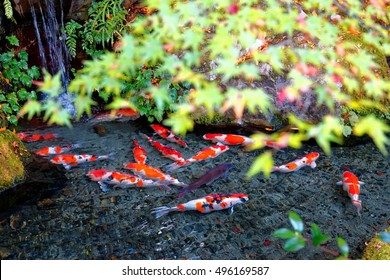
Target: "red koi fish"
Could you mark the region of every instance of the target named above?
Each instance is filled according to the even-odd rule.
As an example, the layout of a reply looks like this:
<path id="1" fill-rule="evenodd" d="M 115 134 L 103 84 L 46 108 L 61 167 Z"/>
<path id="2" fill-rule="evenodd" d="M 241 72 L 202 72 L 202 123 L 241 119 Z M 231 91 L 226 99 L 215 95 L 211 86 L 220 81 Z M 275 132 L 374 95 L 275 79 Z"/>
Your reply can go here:
<path id="1" fill-rule="evenodd" d="M 359 215 L 362 208 L 361 204 L 362 204 L 360 199 L 359 201 L 360 190 L 360 186 L 366 184 L 363 182 L 359 181 L 357 177 L 351 172 L 349 171 L 344 171 L 342 181 L 337 182 L 336 184 L 340 186 L 342 185 L 345 192 L 346 190 L 348 194 L 351 199 L 352 203 L 357 209 Z"/>
<path id="2" fill-rule="evenodd" d="M 181 153 L 168 146 L 166 146 L 154 140 L 150 137 L 142 133 L 140 133 L 141 137 L 149 141 L 150 144 L 154 147 L 161 153 L 162 153 L 164 157 L 168 158 L 175 161 L 184 161 L 184 159 L 181 154 Z"/>
<path id="3" fill-rule="evenodd" d="M 45 140 L 50 140 L 57 139 L 58 135 L 56 134 L 33 134 L 26 132 L 20 132 L 16 134 L 18 135 L 17 136 L 20 140 L 28 142 L 33 142 Z"/>
<path id="4" fill-rule="evenodd" d="M 186 148 L 188 147 L 186 143 L 180 138 L 177 136 L 170 130 L 160 125 L 156 124 L 152 124 L 151 127 L 159 136 L 171 142 L 174 142 L 179 144 Z"/>
<path id="5" fill-rule="evenodd" d="M 229 150 L 229 146 L 218 144 L 216 145 L 212 146 L 204 149 L 200 151 L 195 155 L 190 158 L 183 161 L 178 161 L 167 166 L 167 170 L 171 171 L 175 170 L 192 162 L 201 161 L 211 158 L 214 158 L 226 151 Z"/>
<path id="6" fill-rule="evenodd" d="M 152 213 L 155 214 L 156 218 L 159 218 L 168 214 L 172 212 L 181 212 L 185 211 L 194 210 L 198 211 L 202 213 L 209 213 L 215 211 L 227 209 L 231 215 L 233 212 L 233 207 L 238 204 L 244 203 L 249 200 L 246 194 L 239 193 L 237 194 L 211 194 L 201 198 L 189 201 L 183 204 L 180 204 L 174 207 L 170 207 L 164 206 L 152 209 Z"/>
<path id="7" fill-rule="evenodd" d="M 225 145 L 250 145 L 254 143 L 254 140 L 248 137 L 240 135 L 232 134 L 215 134 L 209 133 L 204 135 L 203 134 L 203 139 L 208 140 L 210 140 L 215 143 L 218 142 Z"/>
<path id="8" fill-rule="evenodd" d="M 320 154 L 316 152 L 312 152 L 301 158 L 299 158 L 294 161 L 280 166 L 276 166 L 272 167 L 272 172 L 278 171 L 279 172 L 283 173 L 287 173 L 299 170 L 300 169 L 305 166 L 310 166 L 311 168 L 315 168 L 316 164 L 315 160 L 317 160 Z"/>
<path id="9" fill-rule="evenodd" d="M 66 154 L 62 154 L 51 159 L 51 162 L 55 164 L 62 164 L 66 170 L 68 170 L 72 167 L 74 167 L 81 163 L 88 162 L 90 162 L 100 160 L 106 160 L 111 158 L 113 154 L 104 155 L 98 156 L 94 155 L 82 154 L 78 155 Z"/>
<path id="10" fill-rule="evenodd" d="M 72 149 L 79 148 L 82 146 L 79 144 L 72 144 L 74 145 L 58 146 L 53 146 L 45 147 L 35 152 L 34 153 L 41 156 L 46 156 L 59 154 L 70 151 Z"/>
<path id="11" fill-rule="evenodd" d="M 149 166 L 145 164 L 133 163 L 127 163 L 129 164 L 125 164 L 124 168 L 130 170 L 137 175 L 142 177 L 151 179 L 155 179 L 162 182 L 166 182 L 168 184 L 185 187 L 187 184 L 181 182 L 167 174 L 166 174 L 159 169 L 154 167 Z"/>
<path id="12" fill-rule="evenodd" d="M 100 113 L 92 117 L 89 121 L 90 123 L 94 124 L 102 122 L 116 121 L 123 122 L 138 119 L 140 116 L 139 112 L 130 108 L 124 108 L 122 109 L 107 111 Z"/>
<path id="13" fill-rule="evenodd" d="M 147 157 L 147 153 L 145 149 L 140 145 L 139 145 L 138 141 L 134 139 L 133 142 L 134 143 L 133 154 L 136 162 L 141 164 L 145 164 Z"/>
<path id="14" fill-rule="evenodd" d="M 203 185 L 210 185 L 217 179 L 221 177 L 226 177 L 228 171 L 234 166 L 230 163 L 225 163 L 217 166 L 209 171 L 205 174 L 201 176 L 198 180 L 190 184 L 186 187 L 181 189 L 178 193 L 178 198 L 181 198 L 185 196 L 185 194 Z"/>
<path id="15" fill-rule="evenodd" d="M 98 169 L 96 170 L 92 170 L 86 175 L 93 181 L 97 181 L 101 188 L 104 192 L 108 190 L 108 185 L 112 185 L 116 187 L 126 187 L 133 186 L 142 187 L 152 187 L 156 186 L 166 190 L 170 190 L 170 188 L 164 185 L 160 182 L 158 182 L 151 180 L 146 180 L 136 176 L 122 172 L 116 171 L 112 171 L 105 169 Z"/>

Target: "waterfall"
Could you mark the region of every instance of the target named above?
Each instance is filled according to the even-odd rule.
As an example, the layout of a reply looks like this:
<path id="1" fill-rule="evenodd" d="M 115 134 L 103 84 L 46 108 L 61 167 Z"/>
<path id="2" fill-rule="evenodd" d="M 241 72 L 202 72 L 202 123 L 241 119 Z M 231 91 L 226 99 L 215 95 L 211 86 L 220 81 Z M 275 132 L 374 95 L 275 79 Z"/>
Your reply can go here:
<path id="1" fill-rule="evenodd" d="M 33 22 L 37 39 L 42 66 L 44 68 L 52 75 L 56 74 L 60 71 L 61 75 L 61 80 L 63 88 L 63 92 L 59 96 L 58 100 L 65 109 L 73 116 L 75 116 L 76 112 L 73 100 L 73 94 L 67 91 L 67 88 L 70 82 L 70 64 L 71 58 L 65 42 L 64 25 L 64 15 L 62 7 L 62 0 L 58 1 L 61 7 L 61 14 L 60 25 L 57 19 L 54 0 L 45 0 L 38 3 L 39 7 L 40 19 L 39 19 L 33 3 L 29 0 Z M 41 2 L 45 3 L 43 8 Z"/>

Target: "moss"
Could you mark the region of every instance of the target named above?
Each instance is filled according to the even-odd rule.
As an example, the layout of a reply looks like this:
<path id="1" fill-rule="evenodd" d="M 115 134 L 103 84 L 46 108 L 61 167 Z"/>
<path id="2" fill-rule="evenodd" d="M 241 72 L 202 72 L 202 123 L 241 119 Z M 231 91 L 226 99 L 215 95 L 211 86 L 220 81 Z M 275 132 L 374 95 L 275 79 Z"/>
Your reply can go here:
<path id="1" fill-rule="evenodd" d="M 230 118 L 225 115 L 220 114 L 216 113 L 213 117 L 210 117 L 206 114 L 194 118 L 194 122 L 197 124 L 204 125 L 229 125 L 234 123 L 234 118 Z"/>
<path id="2" fill-rule="evenodd" d="M 14 183 L 19 181 L 24 178 L 24 167 L 23 162 L 29 157 L 29 153 L 22 142 L 18 138 L 15 134 L 8 130 L 0 131 L 0 190 L 8 187 Z"/>
<path id="3" fill-rule="evenodd" d="M 362 259 L 369 260 L 390 260 L 390 244 L 384 242 L 380 240 L 378 236 L 376 236 L 368 243 L 366 248 L 365 249 L 363 254 Z M 390 233 L 390 227 L 385 230 Z"/>

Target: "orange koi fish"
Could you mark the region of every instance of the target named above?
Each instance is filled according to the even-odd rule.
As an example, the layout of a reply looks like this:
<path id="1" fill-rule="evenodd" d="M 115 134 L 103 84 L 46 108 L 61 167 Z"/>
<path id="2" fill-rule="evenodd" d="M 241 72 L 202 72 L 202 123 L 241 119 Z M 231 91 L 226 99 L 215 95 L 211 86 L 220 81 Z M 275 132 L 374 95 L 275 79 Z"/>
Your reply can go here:
<path id="1" fill-rule="evenodd" d="M 215 143 L 218 142 L 225 145 L 250 145 L 254 143 L 254 140 L 248 137 L 240 135 L 232 134 L 215 134 L 209 133 L 204 135 L 203 134 L 203 139 L 208 140 L 210 140 Z"/>
<path id="2" fill-rule="evenodd" d="M 175 161 L 184 161 L 184 159 L 181 154 L 181 153 L 168 146 L 166 146 L 154 140 L 150 137 L 142 133 L 140 133 L 141 137 L 149 141 L 150 144 L 154 147 L 161 153 L 162 153 L 164 157 L 168 158 Z"/>
<path id="3" fill-rule="evenodd" d="M 160 125 L 156 124 L 152 124 L 151 127 L 159 136 L 171 142 L 174 142 L 179 144 L 186 148 L 188 147 L 186 143 L 180 138 L 177 136 L 170 130 Z"/>
<path id="4" fill-rule="evenodd" d="M 18 135 L 17 136 L 20 140 L 28 142 L 34 142 L 44 140 L 50 140 L 57 139 L 58 135 L 56 134 L 34 134 L 26 132 L 20 132 L 16 134 Z"/>
<path id="5" fill-rule="evenodd" d="M 145 164 L 147 157 L 147 153 L 145 149 L 140 145 L 139 145 L 138 141 L 134 139 L 133 142 L 134 143 L 133 154 L 136 162 L 141 164 Z"/>
<path id="6" fill-rule="evenodd" d="M 152 209 L 152 213 L 155 214 L 156 218 L 159 218 L 168 214 L 172 212 L 180 212 L 194 210 L 198 211 L 202 213 L 209 213 L 215 211 L 227 209 L 231 215 L 233 212 L 233 207 L 238 204 L 244 203 L 249 200 L 246 194 L 239 193 L 237 194 L 211 194 L 201 198 L 192 200 L 187 202 L 183 204 L 180 204 L 174 207 L 170 207 L 164 206 Z"/>
<path id="7" fill-rule="evenodd" d="M 281 151 L 285 148 L 288 147 L 289 139 L 289 134 L 287 133 L 282 133 L 279 138 L 275 141 L 273 141 L 269 140 L 264 142 L 265 146 L 272 148 L 276 150 Z"/>
<path id="8" fill-rule="evenodd" d="M 93 161 L 110 159 L 111 158 L 113 154 L 104 155 L 98 156 L 94 155 L 82 154 L 78 155 L 66 154 L 62 154 L 51 159 L 51 162 L 55 164 L 62 164 L 66 170 L 68 170 L 72 167 L 74 167 L 81 163 L 87 162 L 91 162 Z"/>
<path id="9" fill-rule="evenodd" d="M 93 181 L 97 181 L 101 188 L 104 192 L 108 190 L 108 185 L 112 185 L 116 187 L 128 187 L 134 185 L 138 187 L 152 187 L 157 186 L 163 189 L 169 190 L 171 189 L 160 182 L 158 182 L 151 180 L 146 180 L 136 176 L 122 172 L 116 171 L 112 171 L 105 169 L 95 169 L 88 172 L 87 176 Z"/>
<path id="10" fill-rule="evenodd" d="M 224 145 L 217 143 L 219 144 L 209 147 L 208 147 L 200 151 L 195 155 L 190 158 L 183 161 L 178 161 L 167 166 L 167 170 L 171 171 L 175 170 L 192 162 L 200 161 L 205 160 L 210 158 L 214 158 L 226 151 L 229 150 L 229 146 Z"/>
<path id="11" fill-rule="evenodd" d="M 72 149 L 79 148 L 82 146 L 79 144 L 72 144 L 74 145 L 58 146 L 51 146 L 45 147 L 35 152 L 34 153 L 41 156 L 46 156 L 60 154 L 66 152 L 67 152 Z"/>
<path id="12" fill-rule="evenodd" d="M 154 179 L 158 180 L 162 182 L 166 182 L 168 184 L 185 187 L 187 184 L 181 182 L 167 174 L 166 174 L 159 169 L 154 167 L 149 166 L 145 164 L 133 163 L 127 163 L 129 164 L 125 164 L 124 168 L 130 170 L 137 175 L 145 178 Z"/>
<path id="13" fill-rule="evenodd" d="M 294 161 L 280 166 L 276 166 L 272 167 L 272 172 L 278 171 L 279 172 L 283 173 L 287 173 L 299 170 L 300 169 L 305 166 L 310 166 L 311 168 L 315 168 L 316 164 L 315 160 L 317 160 L 320 154 L 316 152 L 312 152 L 301 158 L 299 158 Z"/>
<path id="14" fill-rule="evenodd" d="M 359 181 L 357 177 L 351 172 L 349 171 L 344 171 L 342 181 L 337 182 L 336 184 L 340 186 L 342 185 L 345 192 L 346 190 L 348 194 L 351 199 L 352 203 L 357 209 L 359 216 L 360 214 L 360 210 L 362 209 L 361 200 L 359 200 L 360 190 L 360 186 L 366 184 L 363 182 Z"/>
<path id="15" fill-rule="evenodd" d="M 100 113 L 92 117 L 89 121 L 90 123 L 94 124 L 102 122 L 117 121 L 122 122 L 126 122 L 126 121 L 138 119 L 140 116 L 139 112 L 130 108 L 124 108 L 122 109 L 107 111 Z"/>

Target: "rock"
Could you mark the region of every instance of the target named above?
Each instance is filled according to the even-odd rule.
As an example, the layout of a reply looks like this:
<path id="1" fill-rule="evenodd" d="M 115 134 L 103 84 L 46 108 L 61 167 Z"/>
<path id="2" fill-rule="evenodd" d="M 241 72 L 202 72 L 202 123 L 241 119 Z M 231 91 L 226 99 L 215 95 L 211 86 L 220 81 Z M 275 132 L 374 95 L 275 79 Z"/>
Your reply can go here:
<path id="1" fill-rule="evenodd" d="M 4 213 L 12 210 L 18 206 L 18 205 L 30 200 L 37 201 L 41 201 L 49 196 L 60 188 L 64 186 L 66 179 L 64 171 L 56 165 L 52 164 L 48 159 L 42 158 L 36 155 L 31 155 L 26 151 L 28 158 L 20 159 L 12 159 L 18 164 L 16 169 L 17 173 L 14 174 L 14 179 L 10 176 L 7 177 L 9 180 L 7 185 L 3 184 L 0 190 L 0 213 Z M 10 165 L 6 166 L 2 163 L 0 163 L 0 170 L 4 172 Z M 13 157 L 11 152 L 6 161 L 7 163 L 10 157 Z M 25 146 L 20 142 L 20 148 Z M 3 155 L 0 155 L 0 162 L 3 157 Z M 0 149 L 3 147 L 0 143 Z M 3 180 L 3 174 L 1 178 Z"/>
<path id="2" fill-rule="evenodd" d="M 390 244 L 384 242 L 380 240 L 378 236 L 375 236 L 367 245 L 363 253 L 362 259 L 367 260 L 390 260 Z M 390 227 L 385 231 L 390 232 Z"/>
<path id="3" fill-rule="evenodd" d="M 24 145 L 14 133 L 8 130 L 0 131 L 0 191 L 8 188 L 12 185 L 19 182 L 24 179 L 25 173 L 23 163 L 30 155 Z"/>

